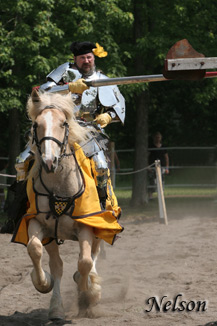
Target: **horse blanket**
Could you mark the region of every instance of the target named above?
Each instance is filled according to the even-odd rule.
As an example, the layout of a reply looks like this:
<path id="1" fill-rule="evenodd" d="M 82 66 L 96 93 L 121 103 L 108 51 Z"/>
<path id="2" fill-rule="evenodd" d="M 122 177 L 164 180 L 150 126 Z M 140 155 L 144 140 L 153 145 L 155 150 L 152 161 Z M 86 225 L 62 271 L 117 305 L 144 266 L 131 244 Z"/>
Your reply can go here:
<path id="1" fill-rule="evenodd" d="M 71 218 L 80 223 L 93 227 L 93 231 L 96 237 L 100 238 L 110 244 L 113 244 L 117 234 L 123 231 L 125 229 L 119 224 L 119 220 L 121 213 L 121 209 L 118 205 L 117 200 L 112 187 L 110 178 L 109 177 L 107 188 L 108 196 L 106 202 L 106 210 L 102 210 L 100 205 L 95 181 L 93 176 L 94 162 L 85 156 L 81 147 L 75 143 L 74 148 L 76 158 L 84 178 L 85 188 L 83 193 L 79 197 L 75 199 L 75 204 L 74 209 L 71 215 Z M 27 245 L 29 240 L 28 235 L 28 224 L 29 220 L 37 215 L 37 197 L 32 184 L 32 179 L 29 179 L 27 183 L 27 192 L 29 200 L 29 207 L 26 213 L 19 222 L 14 233 L 11 241 L 17 243 Z M 54 239 L 47 238 L 42 240 L 44 245 Z M 59 219 L 61 219 L 60 215 Z"/>

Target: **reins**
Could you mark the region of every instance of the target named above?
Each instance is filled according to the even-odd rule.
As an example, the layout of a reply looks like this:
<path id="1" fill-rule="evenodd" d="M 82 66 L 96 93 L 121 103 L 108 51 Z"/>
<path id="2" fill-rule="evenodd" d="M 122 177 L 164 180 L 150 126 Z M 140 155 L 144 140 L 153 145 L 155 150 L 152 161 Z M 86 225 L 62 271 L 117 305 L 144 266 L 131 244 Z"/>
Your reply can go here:
<path id="1" fill-rule="evenodd" d="M 42 167 L 46 168 L 44 167 L 43 159 L 40 166 L 39 175 L 40 181 L 45 190 L 47 194 L 37 192 L 34 186 L 34 179 L 33 182 L 33 186 L 34 190 L 37 195 L 46 196 L 49 198 L 49 202 L 50 212 L 47 212 L 46 220 L 51 216 L 51 212 L 55 220 L 55 240 L 58 246 L 64 243 L 64 240 L 58 240 L 58 229 L 59 217 L 64 214 L 71 216 L 74 209 L 75 204 L 74 203 L 75 199 L 79 197 L 83 193 L 85 186 L 84 176 L 78 163 L 75 154 L 74 149 L 71 148 L 71 152 L 66 154 L 66 149 L 68 142 L 69 130 L 69 126 L 66 120 L 63 125 L 65 127 L 65 131 L 64 138 L 62 142 L 56 138 L 51 136 L 46 136 L 39 140 L 38 141 L 37 130 L 38 125 L 36 121 L 33 125 L 33 137 L 32 142 L 35 142 L 40 156 L 42 155 L 41 149 L 41 145 L 43 141 L 49 140 L 53 141 L 57 143 L 61 150 L 61 154 L 58 158 L 58 162 L 60 162 L 62 158 L 72 156 L 74 157 L 76 163 L 82 179 L 82 183 L 80 188 L 76 194 L 70 197 L 60 197 L 51 192 L 45 184 L 42 178 Z M 55 108 L 55 106 L 47 106 L 43 109 L 51 108 Z M 68 214 L 67 212 L 70 208 L 70 212 Z"/>

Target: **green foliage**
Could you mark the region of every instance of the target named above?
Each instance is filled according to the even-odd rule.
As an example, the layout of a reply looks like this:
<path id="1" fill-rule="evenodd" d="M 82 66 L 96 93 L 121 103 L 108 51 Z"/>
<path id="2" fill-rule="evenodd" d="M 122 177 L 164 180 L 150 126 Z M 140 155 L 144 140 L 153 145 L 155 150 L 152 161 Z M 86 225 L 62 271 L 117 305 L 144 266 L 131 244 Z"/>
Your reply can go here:
<path id="1" fill-rule="evenodd" d="M 124 64 L 124 58 L 129 58 L 130 54 L 125 43 L 132 27 L 133 19 L 133 15 L 128 10 L 130 4 L 129 0 L 124 7 L 123 5 L 123 1 L 109 0 L 110 1 L 103 0 L 99 2 L 95 0 L 91 1 L 87 1 L 79 0 L 75 1 L 70 0 L 66 2 L 61 0 L 56 3 L 56 9 L 54 14 L 57 19 L 61 21 L 61 26 L 65 33 L 64 41 L 65 41 L 64 50 L 66 54 L 72 41 L 83 40 L 89 40 L 93 42 L 97 42 L 104 47 L 108 53 L 108 57 L 106 59 L 97 59 L 97 66 L 107 73 L 110 77 L 126 75 L 127 70 Z"/>
<path id="2" fill-rule="evenodd" d="M 149 86 L 150 97 L 149 112 L 149 133 L 153 134 L 154 131 L 159 130 L 162 132 L 166 145 L 170 146 L 181 145 L 214 145 L 217 134 L 216 129 L 216 115 L 215 111 L 217 90 L 216 78 L 211 80 L 193 81 L 186 82 L 180 81 L 173 81 L 161 83 L 151 83 Z M 216 30 L 217 15 L 213 1 L 196 0 L 192 1 L 185 0 L 165 1 L 155 0 L 152 4 L 147 1 L 143 6 L 144 16 L 149 13 L 147 24 L 143 26 L 143 35 L 137 41 L 137 45 L 141 53 L 144 53 L 144 62 L 148 61 L 147 73 L 162 73 L 163 61 L 170 47 L 176 42 L 182 39 L 186 38 L 196 50 L 208 57 L 216 56 L 217 48 L 216 38 L 217 34 Z"/>
<path id="3" fill-rule="evenodd" d="M 18 0 L 20 1 L 2 1 L 3 5 L 1 10 L 2 20 L 2 24 L 0 27 L 0 32 L 2 36 L 0 61 L 1 69 L 1 79 L 5 88 L 8 86 L 22 89 L 22 92 L 28 92 L 32 86 L 29 81 L 39 82 L 40 78 L 44 78 L 44 74 L 48 73 L 52 66 L 52 61 L 49 54 L 49 48 L 54 40 L 61 40 L 63 35 L 63 31 L 57 27 L 56 23 L 52 22 L 52 11 L 55 1 L 36 0 L 33 2 Z M 11 99 L 11 94 L 9 94 L 9 102 Z"/>

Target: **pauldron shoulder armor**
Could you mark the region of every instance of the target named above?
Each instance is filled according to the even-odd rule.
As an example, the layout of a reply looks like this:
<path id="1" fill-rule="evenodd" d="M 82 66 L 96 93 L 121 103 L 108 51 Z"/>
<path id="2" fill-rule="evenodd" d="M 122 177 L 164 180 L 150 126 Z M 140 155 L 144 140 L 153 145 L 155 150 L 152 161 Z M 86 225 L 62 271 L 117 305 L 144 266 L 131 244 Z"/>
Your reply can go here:
<path id="1" fill-rule="evenodd" d="M 82 77 L 80 73 L 71 63 L 67 62 L 54 69 L 51 73 L 50 73 L 46 76 L 47 82 L 43 84 L 40 86 L 40 90 L 45 91 L 50 89 L 54 86 L 58 85 L 61 81 L 64 85 L 65 84 L 69 82 L 75 81 Z"/>

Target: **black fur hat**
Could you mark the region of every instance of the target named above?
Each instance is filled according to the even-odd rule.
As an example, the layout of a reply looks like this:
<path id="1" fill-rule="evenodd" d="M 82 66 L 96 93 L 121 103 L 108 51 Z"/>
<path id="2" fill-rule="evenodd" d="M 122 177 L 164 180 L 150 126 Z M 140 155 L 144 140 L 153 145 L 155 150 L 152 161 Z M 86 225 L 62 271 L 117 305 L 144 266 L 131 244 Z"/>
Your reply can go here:
<path id="1" fill-rule="evenodd" d="M 71 43 L 70 49 L 74 55 L 75 56 L 76 56 L 89 53 L 92 52 L 93 49 L 96 48 L 96 44 L 90 42 L 84 41 L 86 42 L 80 42 L 74 41 L 76 42 L 72 42 L 72 45 Z"/>

